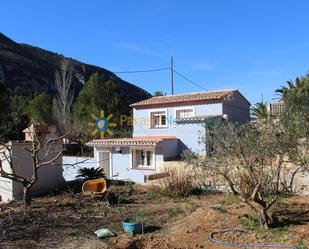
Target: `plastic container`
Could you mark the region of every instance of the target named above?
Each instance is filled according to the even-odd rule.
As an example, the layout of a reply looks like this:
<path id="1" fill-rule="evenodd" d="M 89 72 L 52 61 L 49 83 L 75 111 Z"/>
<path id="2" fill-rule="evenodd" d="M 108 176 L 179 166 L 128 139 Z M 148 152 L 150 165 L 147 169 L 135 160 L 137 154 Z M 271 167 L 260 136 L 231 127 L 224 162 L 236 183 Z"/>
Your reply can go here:
<path id="1" fill-rule="evenodd" d="M 107 187 L 106 182 L 104 178 L 100 178 L 100 179 L 89 180 L 85 182 L 82 186 L 82 190 L 83 194 L 87 196 L 92 195 L 97 195 L 104 194 L 106 191 Z"/>
<path id="2" fill-rule="evenodd" d="M 139 234 L 143 234 L 144 233 L 145 221 L 133 222 L 129 220 L 124 220 L 122 223 L 124 231 L 130 234 L 131 235 Z"/>

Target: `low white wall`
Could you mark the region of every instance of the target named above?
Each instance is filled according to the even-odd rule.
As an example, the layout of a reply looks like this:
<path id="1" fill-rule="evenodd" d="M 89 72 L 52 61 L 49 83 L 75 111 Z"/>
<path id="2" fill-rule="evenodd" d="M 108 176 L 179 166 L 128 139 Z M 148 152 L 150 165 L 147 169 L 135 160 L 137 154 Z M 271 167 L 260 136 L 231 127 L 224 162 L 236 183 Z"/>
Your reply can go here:
<path id="1" fill-rule="evenodd" d="M 7 202 L 13 199 L 13 185 L 12 180 L 5 178 L 0 176 L 0 201 Z M 11 171 L 10 166 L 4 155 L 2 155 L 5 151 L 8 158 L 9 156 L 8 150 L 7 152 L 4 148 L 5 147 L 1 147 L 0 149 L 1 155 L 0 153 L 0 158 L 2 165 L 3 170 L 6 172 L 10 173 Z"/>
<path id="2" fill-rule="evenodd" d="M 75 180 L 77 175 L 78 175 L 78 170 L 81 168 L 90 168 L 94 167 L 94 168 L 98 167 L 98 165 L 96 159 L 93 157 L 83 157 L 67 156 L 63 156 L 62 160 L 63 168 L 63 176 L 66 181 L 71 181 Z"/>
<path id="3" fill-rule="evenodd" d="M 38 170 L 39 179 L 33 186 L 31 190 L 32 193 L 37 193 L 46 192 L 54 188 L 61 186 L 66 183 L 62 175 L 62 158 L 60 157 L 51 164 L 43 167 Z M 12 150 L 13 163 L 15 171 L 17 174 L 28 178 L 32 176 L 32 162 L 30 153 L 24 149 L 31 149 L 31 144 L 27 143 L 13 143 Z M 13 199 L 20 199 L 23 194 L 23 189 L 22 184 L 17 182 L 13 182 Z M 62 149 L 62 144 L 56 144 L 55 142 L 52 146 L 49 154 L 45 160 L 48 161 L 55 157 Z M 43 157 L 43 154 L 39 156 Z"/>
<path id="4" fill-rule="evenodd" d="M 61 155 L 56 161 L 39 169 L 38 172 L 39 179 L 35 183 L 31 189 L 31 193 L 38 193 L 45 192 L 49 191 L 54 188 L 61 187 L 65 182 L 62 173 L 62 160 Z M 33 176 L 32 161 L 31 155 L 26 149 L 31 149 L 31 143 L 23 142 L 11 142 L 11 158 L 13 165 L 15 173 L 20 176 L 28 179 Z M 0 195 L 3 202 L 6 202 L 15 199 L 21 199 L 23 195 L 23 187 L 21 183 L 17 182 L 1 177 L 0 178 Z M 62 149 L 62 143 L 56 143 L 51 146 L 49 153 L 44 161 L 48 161 L 56 157 Z M 3 165 L 6 172 L 11 172 L 10 166 L 8 162 L 5 158 L 2 158 Z M 44 151 L 41 151 L 39 157 L 44 158 Z M 10 157 L 6 149 L 7 156 Z"/>
<path id="5" fill-rule="evenodd" d="M 7 179 L 2 177 L 0 177 L 0 201 L 7 202 L 13 199 L 13 197 L 12 180 Z"/>

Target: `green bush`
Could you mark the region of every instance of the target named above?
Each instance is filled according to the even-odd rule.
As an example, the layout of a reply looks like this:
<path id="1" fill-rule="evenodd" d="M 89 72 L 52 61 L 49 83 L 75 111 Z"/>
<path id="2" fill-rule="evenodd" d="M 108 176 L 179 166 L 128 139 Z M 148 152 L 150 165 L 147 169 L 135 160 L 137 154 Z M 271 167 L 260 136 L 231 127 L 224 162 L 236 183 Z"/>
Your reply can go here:
<path id="1" fill-rule="evenodd" d="M 294 248 L 297 249 L 308 249 L 308 248 L 303 241 L 300 241 L 296 247 Z"/>
<path id="2" fill-rule="evenodd" d="M 103 169 L 99 167 L 95 168 L 94 167 L 90 168 L 89 168 L 83 167 L 85 168 L 80 168 L 78 171 L 79 174 L 75 177 L 78 178 L 82 178 L 86 180 L 97 179 L 101 178 L 105 178 L 106 176 Z"/>
<path id="3" fill-rule="evenodd" d="M 130 219 L 128 221 L 131 223 L 138 223 L 144 220 L 144 216 L 142 212 L 140 210 L 136 209 L 134 211 L 133 209 Z"/>
<path id="4" fill-rule="evenodd" d="M 52 121 L 52 97 L 45 93 L 43 93 L 36 96 L 32 99 L 29 102 L 27 108 L 27 112 L 29 116 L 33 121 L 37 122 L 50 124 Z"/>
<path id="5" fill-rule="evenodd" d="M 258 219 L 255 218 L 250 215 L 246 214 L 244 215 L 239 218 L 241 223 L 245 225 L 248 229 L 253 230 L 255 230 L 259 228 L 259 223 Z"/>

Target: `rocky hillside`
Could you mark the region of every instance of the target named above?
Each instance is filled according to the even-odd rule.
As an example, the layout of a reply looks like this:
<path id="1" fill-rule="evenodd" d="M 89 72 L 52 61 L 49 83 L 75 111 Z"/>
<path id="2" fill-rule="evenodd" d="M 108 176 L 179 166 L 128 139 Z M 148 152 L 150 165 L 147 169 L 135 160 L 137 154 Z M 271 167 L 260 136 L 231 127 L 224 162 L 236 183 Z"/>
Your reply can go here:
<path id="1" fill-rule="evenodd" d="M 40 48 L 25 44 L 20 44 L 15 42 L 0 32 L 0 80 L 4 80 L 10 88 L 14 88 L 18 87 L 22 88 L 31 94 L 39 93 L 44 91 L 53 94 L 55 91 L 54 76 L 55 72 L 59 66 L 61 60 L 65 57 L 56 53 L 51 52 Z M 79 61 L 70 58 L 72 62 L 74 70 L 74 80 L 73 84 L 76 92 L 78 93 L 88 79 L 94 72 L 98 72 L 101 78 L 105 80 L 113 80 L 118 84 L 120 93 L 126 98 L 129 104 L 151 97 L 150 94 L 144 90 L 136 86 L 121 79 L 111 72 L 103 68 L 83 63 Z"/>

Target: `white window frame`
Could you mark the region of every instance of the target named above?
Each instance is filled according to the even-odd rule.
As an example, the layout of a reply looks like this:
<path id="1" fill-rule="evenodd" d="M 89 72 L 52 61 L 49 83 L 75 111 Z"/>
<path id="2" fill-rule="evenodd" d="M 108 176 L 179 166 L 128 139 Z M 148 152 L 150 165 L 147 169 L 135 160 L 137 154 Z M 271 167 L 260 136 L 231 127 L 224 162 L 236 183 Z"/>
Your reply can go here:
<path id="1" fill-rule="evenodd" d="M 197 116 L 196 115 L 196 107 L 194 106 L 184 106 L 182 107 L 175 107 L 174 110 L 174 127 L 177 127 L 177 125 L 175 121 L 176 119 L 177 121 L 177 111 L 182 110 L 193 110 L 193 117 Z"/>
<path id="2" fill-rule="evenodd" d="M 177 117 L 177 111 L 182 110 L 193 110 L 193 116 L 191 117 L 195 117 L 196 115 L 196 110 L 195 106 L 187 106 L 185 107 L 178 107 L 174 108 L 174 118 L 176 121 Z"/>
<path id="3" fill-rule="evenodd" d="M 158 129 L 167 128 L 169 127 L 168 122 L 169 122 L 168 117 L 168 109 L 166 108 L 164 109 L 153 109 L 149 110 L 149 115 L 148 113 L 149 119 L 149 128 L 152 129 Z M 166 125 L 156 126 L 158 127 L 152 127 L 152 121 L 151 117 L 152 118 L 151 114 L 155 112 L 164 112 L 166 116 Z"/>
<path id="4" fill-rule="evenodd" d="M 155 170 L 156 168 L 156 159 L 155 150 L 149 149 L 142 149 L 140 148 L 136 149 L 134 148 L 130 150 L 130 167 L 131 169 L 142 170 Z M 152 161 L 151 159 L 152 164 L 150 165 L 140 165 L 137 163 L 139 160 L 140 159 L 136 158 L 136 151 L 144 151 L 145 155 L 147 154 L 147 151 L 152 153 Z M 147 162 L 147 157 L 145 157 L 145 162 Z"/>

